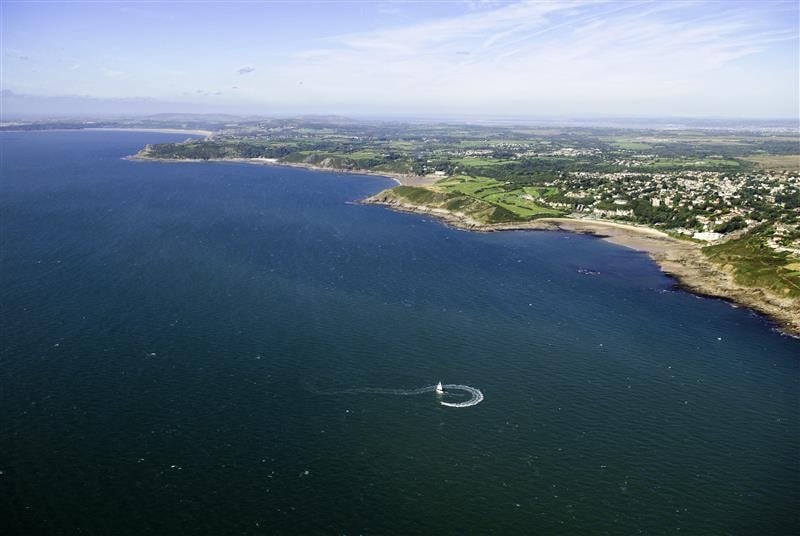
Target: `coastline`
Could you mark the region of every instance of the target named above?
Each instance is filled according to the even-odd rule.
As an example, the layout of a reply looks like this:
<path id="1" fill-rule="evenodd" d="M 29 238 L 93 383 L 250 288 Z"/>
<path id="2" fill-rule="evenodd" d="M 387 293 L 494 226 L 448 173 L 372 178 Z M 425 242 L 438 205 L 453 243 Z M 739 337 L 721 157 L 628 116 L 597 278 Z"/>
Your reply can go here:
<path id="1" fill-rule="evenodd" d="M 170 163 L 237 163 L 257 165 L 300 168 L 315 171 L 319 171 L 331 173 L 343 173 L 388 178 L 395 181 L 398 185 L 419 186 L 430 185 L 442 178 L 437 176 L 418 176 L 408 175 L 392 172 L 380 172 L 368 170 L 359 170 L 323 167 L 312 164 L 299 162 L 285 162 L 269 158 L 230 158 L 196 159 L 155 158 L 138 154 L 125 157 L 123 159 L 134 161 Z"/>
<path id="2" fill-rule="evenodd" d="M 800 338 L 800 303 L 794 300 L 778 296 L 762 289 L 740 285 L 735 280 L 732 272 L 709 260 L 704 254 L 700 244 L 677 239 L 655 229 L 615 222 L 589 219 L 557 218 L 543 218 L 526 222 L 514 223 L 486 224 L 461 214 L 423 206 L 387 201 L 380 193 L 360 202 L 367 204 L 384 205 L 398 211 L 432 216 L 455 228 L 469 231 L 490 232 L 519 230 L 562 231 L 592 235 L 615 244 L 646 253 L 659 267 L 663 272 L 676 280 L 679 287 L 697 295 L 725 300 L 733 305 L 746 307 L 766 316 L 775 322 L 780 332 L 791 337 Z"/>
<path id="3" fill-rule="evenodd" d="M 202 135 L 207 139 L 212 136 L 214 132 L 206 130 L 186 129 L 154 128 L 116 127 L 90 127 L 77 130 L 98 131 L 135 132 L 177 134 L 187 134 Z"/>
<path id="4" fill-rule="evenodd" d="M 664 273 L 674 278 L 680 288 L 697 295 L 725 300 L 735 306 L 744 306 L 766 316 L 775 322 L 781 333 L 800 339 L 800 303 L 757 288 L 743 286 L 735 282 L 733 273 L 709 260 L 703 253 L 699 244 L 674 238 L 654 228 L 601 220 L 565 218 L 544 218 L 518 223 L 485 224 L 466 215 L 420 205 L 404 203 L 382 196 L 381 192 L 358 202 L 362 204 L 384 205 L 396 211 L 432 216 L 455 228 L 468 231 L 489 232 L 523 230 L 546 231 L 562 231 L 592 235 L 615 244 L 646 253 Z M 140 153 L 124 159 L 136 161 L 175 163 L 204 163 L 208 162 L 239 163 L 300 168 L 316 171 L 365 175 L 392 179 L 400 186 L 425 186 L 440 180 L 438 176 L 412 176 L 395 173 L 329 168 L 306 163 L 288 163 L 266 158 L 178 159 L 151 158 Z"/>

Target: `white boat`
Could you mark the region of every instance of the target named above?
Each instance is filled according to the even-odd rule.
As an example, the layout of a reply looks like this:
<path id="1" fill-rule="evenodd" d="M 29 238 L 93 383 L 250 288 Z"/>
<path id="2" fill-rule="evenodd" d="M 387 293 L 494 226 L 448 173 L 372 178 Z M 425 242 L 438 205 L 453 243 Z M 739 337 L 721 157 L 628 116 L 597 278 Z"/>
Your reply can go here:
<path id="1" fill-rule="evenodd" d="M 435 389 L 436 394 L 440 395 L 444 393 L 444 390 L 441 381 L 439 381 Z"/>

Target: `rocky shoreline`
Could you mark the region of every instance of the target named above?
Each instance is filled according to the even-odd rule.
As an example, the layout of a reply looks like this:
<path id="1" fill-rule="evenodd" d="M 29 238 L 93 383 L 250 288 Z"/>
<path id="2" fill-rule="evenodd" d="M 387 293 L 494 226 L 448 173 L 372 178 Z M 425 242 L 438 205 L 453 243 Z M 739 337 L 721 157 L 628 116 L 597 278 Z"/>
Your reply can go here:
<path id="1" fill-rule="evenodd" d="M 487 224 L 475 220 L 466 215 L 429 207 L 400 202 L 382 192 L 361 202 L 387 206 L 395 210 L 435 217 L 456 228 L 472 231 L 487 232 L 514 230 L 558 230 L 591 235 L 646 253 L 654 260 L 663 272 L 675 278 L 681 288 L 699 295 L 723 299 L 737 306 L 747 307 L 767 316 L 778 324 L 782 333 L 795 337 L 800 337 L 800 303 L 794 300 L 778 296 L 761 289 L 743 286 L 735 282 L 733 274 L 710 260 L 703 254 L 701 245 L 695 243 L 677 239 L 654 229 L 612 222 L 584 219 L 556 218 L 544 218 L 522 223 Z"/>

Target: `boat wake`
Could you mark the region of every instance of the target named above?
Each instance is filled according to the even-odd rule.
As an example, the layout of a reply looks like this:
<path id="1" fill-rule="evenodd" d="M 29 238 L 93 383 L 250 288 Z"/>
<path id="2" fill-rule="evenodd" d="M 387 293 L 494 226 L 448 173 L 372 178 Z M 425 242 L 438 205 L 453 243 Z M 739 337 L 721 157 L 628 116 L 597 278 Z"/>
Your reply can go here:
<path id="1" fill-rule="evenodd" d="M 330 391 L 311 390 L 317 394 L 329 395 L 352 394 L 374 394 L 404 396 L 414 396 L 429 393 L 436 393 L 438 401 L 441 405 L 456 408 L 464 408 L 474 406 L 483 401 L 484 397 L 483 393 L 478 389 L 467 385 L 453 384 L 442 385 L 444 391 L 440 393 L 435 385 L 413 389 L 405 389 L 373 388 L 369 387 Z M 465 394 L 471 396 L 468 400 L 456 402 L 449 402 L 446 399 L 452 396 L 461 396 Z"/>
<path id="2" fill-rule="evenodd" d="M 452 384 L 448 384 L 443 386 L 445 389 L 445 394 L 454 390 L 462 391 L 471 395 L 471 398 L 462 402 L 447 402 L 443 400 L 440 400 L 440 404 L 449 407 L 462 408 L 474 406 L 480 403 L 484 398 L 483 394 L 479 389 L 466 385 Z"/>

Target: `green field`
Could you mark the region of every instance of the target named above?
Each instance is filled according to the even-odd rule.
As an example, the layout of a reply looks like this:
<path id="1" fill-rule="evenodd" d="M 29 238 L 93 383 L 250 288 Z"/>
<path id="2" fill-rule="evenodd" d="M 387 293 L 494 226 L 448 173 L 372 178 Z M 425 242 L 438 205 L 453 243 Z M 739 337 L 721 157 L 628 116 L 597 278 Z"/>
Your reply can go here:
<path id="1" fill-rule="evenodd" d="M 508 189 L 506 183 L 484 177 L 458 176 L 437 182 L 432 188 L 438 191 L 461 194 L 502 208 L 525 220 L 539 217 L 564 215 L 561 211 L 542 206 L 536 203 L 536 199 L 558 190 L 553 189 L 530 187 Z M 533 200 L 521 197 L 524 195 L 531 196 Z"/>
<path id="2" fill-rule="evenodd" d="M 354 159 L 362 159 L 377 158 L 381 156 L 380 152 L 369 150 L 360 150 L 347 153 L 341 153 L 340 156 L 349 158 Z"/>
<path id="3" fill-rule="evenodd" d="M 473 157 L 466 157 L 455 160 L 455 162 L 460 165 L 475 167 L 496 166 L 515 162 L 514 160 Z"/>
<path id="4" fill-rule="evenodd" d="M 756 164 L 761 169 L 773 171 L 800 171 L 800 155 L 771 155 L 766 154 L 762 155 L 754 155 L 741 158 L 742 160 Z"/>
<path id="5" fill-rule="evenodd" d="M 493 204 L 476 197 L 461 194 L 455 191 L 436 190 L 425 187 L 398 186 L 377 195 L 390 199 L 396 199 L 403 202 L 409 202 L 416 205 L 437 209 L 443 209 L 453 213 L 464 214 L 477 221 L 484 223 L 502 223 L 520 221 L 527 219 L 497 204 Z"/>
<path id="6" fill-rule="evenodd" d="M 797 258 L 792 257 L 786 253 L 777 252 L 765 245 L 765 241 L 771 232 L 769 228 L 761 228 L 748 234 L 737 240 L 733 240 L 720 244 L 706 247 L 702 250 L 710 259 L 724 266 L 732 268 L 736 281 L 746 286 L 765 288 L 769 289 L 781 296 L 791 297 L 795 298 L 800 297 L 800 264 Z"/>
<path id="7" fill-rule="evenodd" d="M 413 150 L 418 146 L 418 142 L 404 141 L 395 140 L 388 142 L 387 147 L 391 149 L 398 150 Z"/>
<path id="8" fill-rule="evenodd" d="M 651 145 L 646 143 L 631 141 L 620 141 L 613 143 L 613 145 L 622 149 L 635 150 L 647 150 L 651 148 Z"/>
<path id="9" fill-rule="evenodd" d="M 739 168 L 742 165 L 737 160 L 722 158 L 681 159 L 676 159 L 669 158 L 665 159 L 656 159 L 647 163 L 639 169 L 649 169 L 654 171 L 670 169 L 685 169 L 710 170 L 733 169 Z"/>

